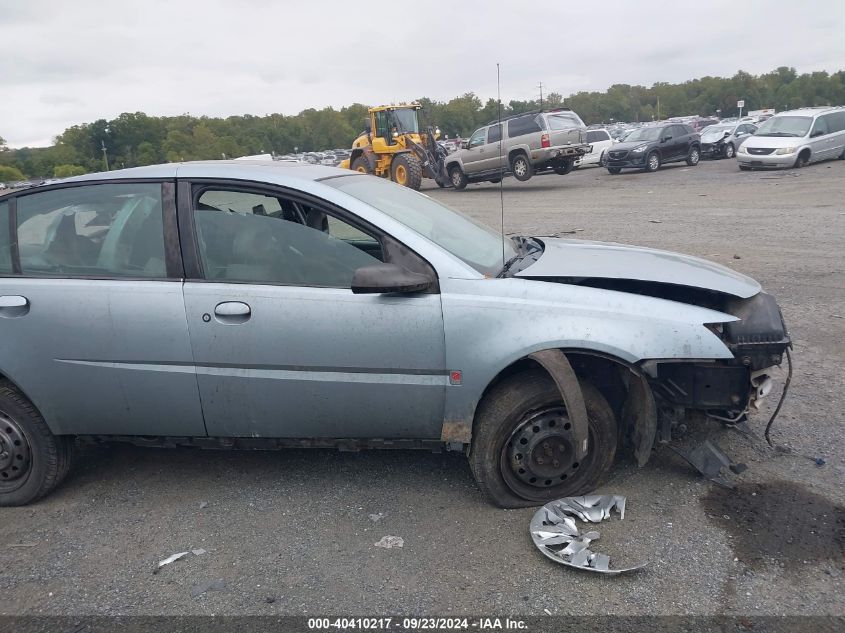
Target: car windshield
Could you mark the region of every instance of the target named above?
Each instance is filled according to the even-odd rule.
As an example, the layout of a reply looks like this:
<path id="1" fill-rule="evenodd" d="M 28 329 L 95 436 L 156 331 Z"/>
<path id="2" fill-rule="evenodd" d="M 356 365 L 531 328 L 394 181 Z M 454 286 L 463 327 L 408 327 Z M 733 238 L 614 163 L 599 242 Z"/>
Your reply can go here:
<path id="1" fill-rule="evenodd" d="M 634 131 L 624 139 L 626 142 L 647 141 L 654 141 L 659 139 L 664 128 L 658 127 L 644 127 Z"/>
<path id="2" fill-rule="evenodd" d="M 419 132 L 416 110 L 411 109 L 392 110 L 392 114 L 397 126 L 398 130 L 405 133 L 415 133 Z"/>
<path id="3" fill-rule="evenodd" d="M 494 276 L 502 270 L 503 257 L 506 262 L 518 254 L 512 240 L 429 197 L 406 187 L 380 179 L 351 175 L 327 179 L 322 182 L 372 206 L 405 225 L 457 257 L 484 275 Z"/>
<path id="4" fill-rule="evenodd" d="M 762 123 L 755 134 L 755 136 L 767 136 L 804 137 L 808 132 L 813 120 L 811 117 L 801 116 L 776 116 Z"/>
<path id="5" fill-rule="evenodd" d="M 712 125 L 707 127 L 702 130 L 702 135 L 707 135 L 722 134 L 727 131 L 729 132 L 733 132 L 735 126 L 731 125 L 723 126 L 725 125 Z"/>
<path id="6" fill-rule="evenodd" d="M 574 127 L 583 127 L 584 125 L 578 116 L 573 112 L 561 112 L 546 116 L 551 130 L 562 130 Z"/>

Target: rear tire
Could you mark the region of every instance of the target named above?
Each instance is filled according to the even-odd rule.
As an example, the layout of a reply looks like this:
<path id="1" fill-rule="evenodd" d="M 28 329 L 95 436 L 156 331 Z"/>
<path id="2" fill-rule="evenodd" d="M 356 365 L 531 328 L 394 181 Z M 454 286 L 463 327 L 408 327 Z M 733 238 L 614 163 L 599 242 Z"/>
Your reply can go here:
<path id="1" fill-rule="evenodd" d="M 422 165 L 418 158 L 412 154 L 400 154 L 395 156 L 391 164 L 391 179 L 398 184 L 408 187 L 415 190 L 419 190 L 422 182 Z"/>
<path id="2" fill-rule="evenodd" d="M 351 169 L 358 172 L 372 175 L 374 173 L 374 169 L 370 161 L 363 155 L 358 157 L 353 161 L 351 165 Z"/>
<path id="3" fill-rule="evenodd" d="M 449 168 L 449 176 L 453 187 L 457 190 L 462 190 L 468 185 L 468 179 L 458 164 L 456 164 Z"/>
<path id="4" fill-rule="evenodd" d="M 567 443 L 567 420 L 561 397 L 556 384 L 543 370 L 530 370 L 506 378 L 485 396 L 478 408 L 469 460 L 472 472 L 481 490 L 492 503 L 503 508 L 534 506 L 562 497 L 587 493 L 593 490 L 613 464 L 617 445 L 617 426 L 613 412 L 601 393 L 588 383 L 581 383 L 589 420 L 589 452 L 581 464 L 572 459 L 571 444 Z M 541 444 L 522 458 L 521 453 L 513 454 L 518 448 L 517 439 L 530 448 L 530 443 L 523 442 L 524 436 L 539 432 L 549 434 L 548 440 L 540 439 Z M 547 440 L 554 452 L 557 446 L 568 448 L 546 459 L 562 460 L 561 464 L 555 463 L 538 464 L 536 458 L 540 447 L 548 456 Z M 543 471 L 538 473 L 533 484 L 524 478 L 535 474 L 533 469 Z M 549 474 L 557 468 L 564 474 Z M 560 423 L 551 429 L 555 420 Z"/>
<path id="5" fill-rule="evenodd" d="M 53 435 L 43 418 L 31 402 L 15 387 L 5 382 L 0 384 L 0 506 L 20 506 L 36 501 L 53 490 L 66 476 L 72 463 L 73 437 Z"/>
<path id="6" fill-rule="evenodd" d="M 566 175 L 570 173 L 575 167 L 574 163 L 574 159 L 564 159 L 563 163 L 553 167 L 555 173 L 559 175 Z"/>
<path id="7" fill-rule="evenodd" d="M 694 145 L 690 150 L 688 156 L 686 160 L 687 165 L 692 166 L 697 166 L 700 161 L 700 149 Z"/>
<path id="8" fill-rule="evenodd" d="M 528 181 L 533 175 L 534 171 L 532 165 L 525 154 L 520 152 L 513 157 L 511 161 L 511 169 L 515 178 L 520 181 Z"/>
<path id="9" fill-rule="evenodd" d="M 660 158 L 657 152 L 652 152 L 646 157 L 646 162 L 645 171 L 650 173 L 657 171 L 660 167 Z"/>

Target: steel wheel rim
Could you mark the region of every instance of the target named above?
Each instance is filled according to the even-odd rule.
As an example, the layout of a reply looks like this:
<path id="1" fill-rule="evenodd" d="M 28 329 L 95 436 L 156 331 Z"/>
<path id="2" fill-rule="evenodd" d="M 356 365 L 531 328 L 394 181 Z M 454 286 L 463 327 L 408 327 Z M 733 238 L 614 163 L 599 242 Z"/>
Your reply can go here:
<path id="1" fill-rule="evenodd" d="M 572 478 L 585 470 L 592 459 L 592 451 L 581 461 L 576 460 L 570 422 L 563 407 L 554 406 L 527 413 L 503 444 L 500 455 L 500 467 L 505 483 L 511 490 L 522 498 L 538 500 L 549 498 L 557 490 L 570 485 Z M 590 436 L 591 446 L 593 441 L 591 431 Z"/>
<path id="2" fill-rule="evenodd" d="M 32 468 L 32 451 L 27 435 L 12 417 L 0 411 L 0 491 L 7 492 L 19 488 L 26 480 Z"/>
<path id="3" fill-rule="evenodd" d="M 397 165 L 395 173 L 396 181 L 397 183 L 402 185 L 406 184 L 407 180 L 407 171 L 404 165 L 399 164 L 401 165 Z"/>

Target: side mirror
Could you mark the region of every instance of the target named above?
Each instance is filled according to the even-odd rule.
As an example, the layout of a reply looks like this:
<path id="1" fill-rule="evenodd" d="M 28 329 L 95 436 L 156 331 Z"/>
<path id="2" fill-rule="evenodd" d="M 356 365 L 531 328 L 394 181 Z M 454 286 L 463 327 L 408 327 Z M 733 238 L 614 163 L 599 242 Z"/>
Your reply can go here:
<path id="1" fill-rule="evenodd" d="M 409 271 L 395 264 L 387 263 L 381 263 L 356 269 L 353 276 L 351 289 L 354 294 L 405 293 L 413 293 L 425 291 L 431 287 L 433 282 L 428 276 Z"/>
<path id="2" fill-rule="evenodd" d="M 467 140 L 462 140 L 460 145 L 462 149 L 467 149 L 469 145 L 469 141 Z"/>
<path id="3" fill-rule="evenodd" d="M 724 137 L 728 137 L 731 135 L 731 131 L 727 130 L 725 131 L 724 132 Z M 744 134 L 741 132 L 738 135 Z"/>
<path id="4" fill-rule="evenodd" d="M 811 133 L 810 137 L 812 138 L 820 136 L 825 134 L 826 133 L 822 130 L 815 130 Z"/>
<path id="5" fill-rule="evenodd" d="M 670 135 L 666 135 L 668 136 L 664 136 L 661 142 L 666 142 L 670 140 L 672 140 L 673 137 Z"/>

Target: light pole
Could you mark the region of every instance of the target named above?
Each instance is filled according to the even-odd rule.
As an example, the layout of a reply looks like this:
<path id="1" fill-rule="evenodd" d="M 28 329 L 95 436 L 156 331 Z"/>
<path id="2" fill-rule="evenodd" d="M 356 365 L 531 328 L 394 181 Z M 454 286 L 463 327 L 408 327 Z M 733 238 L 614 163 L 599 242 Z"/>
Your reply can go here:
<path id="1" fill-rule="evenodd" d="M 105 168 L 106 171 L 110 171 L 109 166 L 107 154 L 107 150 L 105 145 L 104 140 L 101 139 L 101 148 L 103 153 Z"/>

